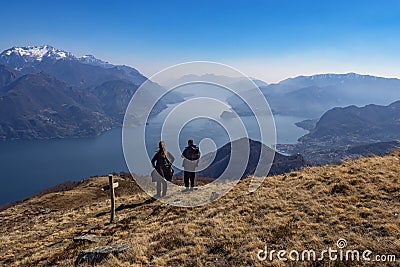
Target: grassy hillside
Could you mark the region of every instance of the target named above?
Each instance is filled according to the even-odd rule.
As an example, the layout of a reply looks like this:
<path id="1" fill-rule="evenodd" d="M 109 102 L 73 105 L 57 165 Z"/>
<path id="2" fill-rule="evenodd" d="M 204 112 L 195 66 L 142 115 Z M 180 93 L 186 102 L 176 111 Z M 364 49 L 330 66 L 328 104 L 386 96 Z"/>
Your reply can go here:
<path id="1" fill-rule="evenodd" d="M 347 239 L 347 249 L 371 250 L 374 254 L 396 254 L 397 262 L 384 264 L 380 266 L 400 266 L 400 151 L 387 156 L 362 158 L 337 165 L 309 168 L 283 175 L 268 177 L 258 191 L 248 193 L 248 180 L 243 180 L 223 198 L 206 206 L 194 208 L 180 208 L 164 205 L 160 202 L 152 200 L 136 186 L 134 182 L 118 178 L 120 185 L 117 189 L 117 222 L 109 225 L 109 201 L 106 193 L 100 190 L 101 186 L 107 184 L 107 177 L 86 179 L 72 190 L 39 196 L 0 212 L 0 266 L 72 266 L 80 250 L 97 246 L 129 243 L 133 247 L 116 256 L 111 255 L 97 266 L 286 266 L 375 266 L 379 263 L 330 261 L 308 262 L 278 261 L 276 255 L 273 262 L 257 260 L 257 252 L 267 244 L 268 249 L 302 250 L 309 249 L 319 251 L 329 248 L 336 249 L 336 241 L 341 238 Z M 98 243 L 76 243 L 73 238 L 86 233 L 94 234 L 105 237 Z"/>

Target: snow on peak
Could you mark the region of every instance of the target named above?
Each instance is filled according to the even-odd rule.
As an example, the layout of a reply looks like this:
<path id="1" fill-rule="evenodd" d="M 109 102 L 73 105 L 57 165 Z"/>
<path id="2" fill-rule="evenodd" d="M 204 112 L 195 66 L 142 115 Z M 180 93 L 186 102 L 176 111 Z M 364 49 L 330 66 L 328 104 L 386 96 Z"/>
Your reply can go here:
<path id="1" fill-rule="evenodd" d="M 108 68 L 114 67 L 114 65 L 102 60 L 98 59 L 92 55 L 86 55 L 78 58 L 71 53 L 66 51 L 57 49 L 49 45 L 44 45 L 42 46 L 35 46 L 17 47 L 13 47 L 7 50 L 3 51 L 0 55 L 0 64 L 8 64 L 13 65 L 14 68 L 20 68 L 25 67 L 30 64 L 36 64 L 48 59 L 53 61 L 64 60 L 68 60 L 79 61 L 80 63 Z"/>
<path id="2" fill-rule="evenodd" d="M 97 60 L 98 59 L 94 57 L 96 56 L 90 55 L 85 55 L 80 58 L 87 59 L 93 59 Z"/>
<path id="3" fill-rule="evenodd" d="M 22 57 L 26 60 L 29 61 L 41 61 L 45 58 L 50 58 L 58 60 L 60 59 L 75 58 L 71 53 L 61 50 L 59 50 L 53 47 L 48 45 L 43 45 L 45 46 L 37 46 L 17 47 L 13 47 L 3 52 L 2 55 L 9 56 L 14 55 Z"/>
<path id="4" fill-rule="evenodd" d="M 349 80 L 364 79 L 374 80 L 378 77 L 368 75 L 364 75 L 351 72 L 352 73 L 338 74 L 331 73 L 323 74 L 318 74 L 310 76 L 303 76 L 307 78 L 307 77 L 312 80 L 317 79 L 328 79 L 326 78 L 335 79 L 347 79 Z"/>
<path id="5" fill-rule="evenodd" d="M 113 65 L 108 62 L 104 61 L 101 60 L 96 58 L 95 56 L 91 55 L 85 55 L 77 59 L 81 62 L 87 64 L 98 66 L 108 67 L 112 67 Z"/>

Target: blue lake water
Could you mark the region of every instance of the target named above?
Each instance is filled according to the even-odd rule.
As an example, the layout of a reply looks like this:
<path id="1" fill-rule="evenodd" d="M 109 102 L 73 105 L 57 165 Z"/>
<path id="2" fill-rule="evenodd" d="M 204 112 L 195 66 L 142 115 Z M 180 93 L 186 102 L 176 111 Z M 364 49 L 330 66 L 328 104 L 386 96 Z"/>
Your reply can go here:
<path id="1" fill-rule="evenodd" d="M 74 139 L 34 140 L 20 140 L 0 142 L 0 178 L 3 185 L 0 189 L 0 205 L 13 201 L 22 199 L 39 191 L 69 180 L 80 180 L 95 175 L 103 175 L 112 172 L 128 171 L 124 158 L 122 148 L 121 128 L 116 128 L 94 137 Z M 282 116 L 274 116 L 277 129 L 277 143 L 295 143 L 298 138 L 307 132 L 297 127 L 293 124 L 305 118 Z M 217 147 L 222 146 L 226 141 L 227 135 L 217 134 L 210 130 L 197 132 L 190 128 L 182 130 L 182 143 L 186 140 L 187 135 L 195 138 L 213 137 Z M 159 139 L 155 134 L 151 146 L 155 146 Z M 216 128 L 212 125 L 203 127 L 211 127 Z"/>

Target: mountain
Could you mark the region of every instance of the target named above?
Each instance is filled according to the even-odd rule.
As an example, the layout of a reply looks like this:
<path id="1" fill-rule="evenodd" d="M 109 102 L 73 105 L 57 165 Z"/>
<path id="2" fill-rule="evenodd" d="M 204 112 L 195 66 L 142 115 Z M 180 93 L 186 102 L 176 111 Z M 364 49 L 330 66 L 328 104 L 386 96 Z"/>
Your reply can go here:
<path id="1" fill-rule="evenodd" d="M 23 74 L 28 74 L 44 72 L 70 85 L 80 88 L 85 88 L 99 85 L 110 80 L 126 80 L 137 85 L 141 84 L 148 79 L 142 75 L 136 70 L 112 65 L 97 59 L 93 56 L 86 56 L 79 58 L 75 57 L 72 53 L 57 49 L 50 46 L 47 45 L 43 46 L 15 47 L 4 51 L 0 55 L 0 63 Z"/>
<path id="2" fill-rule="evenodd" d="M 90 93 L 75 89 L 49 75 L 42 73 L 37 74 L 29 74 L 25 75 L 1 89 L 0 94 L 0 139 L 20 139 L 43 138 L 69 137 L 82 136 L 92 136 L 115 126 L 115 122 L 103 113 L 101 102 Z"/>
<path id="3" fill-rule="evenodd" d="M 1 110 L 0 116 L 5 119 L 2 123 L 2 129 L 0 133 L 0 139 L 41 138 L 70 137 L 77 137 L 98 134 L 103 131 L 122 124 L 123 115 L 132 96 L 143 82 L 148 81 L 149 100 L 155 95 L 163 94 L 165 89 L 149 80 L 134 68 L 126 66 L 117 66 L 88 55 L 78 58 L 71 53 L 48 45 L 43 46 L 14 47 L 4 51 L 0 55 L 0 93 L 1 101 L 5 105 Z M 169 93 L 158 102 L 151 115 L 157 114 L 167 107 L 167 104 L 180 102 L 184 99 L 174 93 Z M 50 126 L 37 118 L 42 110 L 56 110 L 61 117 L 51 117 L 54 122 Z M 82 113 L 76 118 L 75 109 L 70 109 L 71 114 L 61 108 L 56 108 L 57 104 L 74 105 Z M 75 124 L 70 120 L 64 127 L 62 124 L 68 116 L 78 119 Z M 97 120 L 90 123 L 86 126 L 82 121 Z M 76 103 L 71 104 L 71 97 Z M 66 88 L 70 88 L 67 95 Z M 52 94 L 52 98 L 47 97 Z"/>
<path id="4" fill-rule="evenodd" d="M 363 145 L 354 146 L 347 149 L 347 155 L 352 157 L 369 156 L 382 156 L 384 155 L 400 149 L 400 141 L 389 141 L 385 142 L 380 142 Z"/>
<path id="5" fill-rule="evenodd" d="M 318 166 L 326 164 L 337 164 L 347 159 L 352 159 L 369 156 L 382 156 L 384 155 L 400 149 L 400 141 L 393 141 L 370 143 L 362 145 L 333 146 L 315 143 L 303 143 L 292 145 L 277 145 L 279 151 L 285 151 L 285 153 L 303 153 L 306 161 L 311 165 Z"/>
<path id="6" fill-rule="evenodd" d="M 290 154 L 295 153 L 300 153 L 304 156 L 306 160 L 312 164 L 323 164 L 337 162 L 349 157 L 365 156 L 370 155 L 381 155 L 399 148 L 400 132 L 400 100 L 386 106 L 375 105 L 371 104 L 363 107 L 350 106 L 342 108 L 340 107 L 334 108 L 324 113 L 316 123 L 313 121 L 304 122 L 300 124 L 310 129 L 311 132 L 299 138 L 299 143 L 291 145 L 285 145 L 279 146 L 280 150 Z"/>
<path id="7" fill-rule="evenodd" d="M 295 125 L 308 131 L 312 131 L 316 126 L 316 124 L 318 121 L 318 119 L 308 119 L 298 122 L 296 122 Z"/>
<path id="8" fill-rule="evenodd" d="M 10 83 L 15 80 L 18 76 L 15 72 L 9 69 L 3 65 L 0 65 L 0 88 L 1 88 L 6 85 Z"/>
<path id="9" fill-rule="evenodd" d="M 264 87 L 268 86 L 268 83 L 265 82 L 261 80 L 254 78 L 249 78 L 259 87 Z"/>
<path id="10" fill-rule="evenodd" d="M 0 64 L 8 66 L 17 70 L 29 69 L 41 64 L 43 62 L 50 61 L 54 62 L 60 60 L 76 60 L 76 57 L 70 53 L 62 50 L 59 50 L 51 46 L 46 45 L 44 46 L 39 46 L 17 47 L 13 47 L 4 51 L 0 55 Z"/>
<path id="11" fill-rule="evenodd" d="M 360 105 L 375 104 L 386 105 L 392 102 L 400 99 L 400 79 L 378 77 L 367 75 L 361 75 L 353 73 L 347 74 L 322 74 L 310 76 L 301 76 L 284 80 L 278 83 L 260 87 L 274 113 L 314 119 L 319 117 L 328 110 L 335 107 L 342 107 L 350 105 Z M 238 112 L 243 115 L 247 115 L 251 114 L 250 110 L 238 99 L 234 97 L 229 99 L 230 105 Z"/>
<path id="12" fill-rule="evenodd" d="M 174 86 L 187 83 L 194 82 L 198 82 L 207 81 L 207 82 L 225 86 L 232 89 L 238 90 L 238 88 L 242 92 L 256 88 L 261 85 L 266 86 L 267 84 L 260 80 L 253 78 L 237 77 L 233 77 L 221 75 L 217 75 L 210 73 L 199 75 L 191 74 L 185 75 L 174 80 L 167 81 L 165 84 L 167 86 Z M 178 88 L 178 94 L 183 97 L 201 96 L 212 97 L 215 99 L 218 99 L 225 102 L 228 97 L 233 97 L 233 93 L 218 86 L 200 83 L 195 84 L 197 85 L 185 86 L 185 91 L 179 91 L 180 88 Z M 253 82 L 251 83 L 249 82 L 249 78 Z"/>
<path id="13" fill-rule="evenodd" d="M 100 189 L 108 183 L 108 177 L 101 176 L 84 179 L 78 183 L 58 187 L 58 191 L 38 195 L 0 212 L 1 266 L 72 266 L 81 251 L 101 246 L 120 244 L 132 244 L 129 249 L 120 253 L 111 255 L 94 264 L 86 263 L 77 266 L 296 266 L 380 266 L 375 262 L 371 263 L 375 255 L 396 255 L 396 261 L 386 261 L 381 266 L 399 266 L 400 237 L 399 212 L 400 208 L 399 161 L 400 151 L 381 157 L 371 157 L 346 161 L 341 164 L 307 168 L 286 174 L 268 177 L 255 192 L 248 192 L 250 179 L 240 180 L 237 185 L 223 197 L 209 204 L 193 208 L 176 207 L 151 198 L 132 180 L 115 175 L 114 181 L 120 183 L 116 190 L 116 222 L 109 223 L 110 195 Z M 346 239 L 347 246 L 343 251 L 343 261 L 339 261 L 339 252 L 333 252 L 332 257 L 338 257 L 337 265 L 326 254 L 327 247 L 337 250 L 338 239 Z M 285 259 L 291 253 L 292 259 L 306 251 L 304 261 L 297 263 L 290 261 L 278 261 L 277 250 L 286 251 Z M 260 261 L 256 255 L 266 247 L 275 261 Z M 86 234 L 96 235 L 98 240 L 94 242 L 76 239 Z M 362 260 L 361 254 L 368 249 L 374 253 L 370 257 L 371 261 Z M 356 251 L 360 251 L 359 260 L 351 259 Z M 182 193 L 182 197 L 195 197 L 194 193 Z M 312 251 L 318 260 L 313 261 Z M 307 254 L 312 259 L 307 261 Z M 350 257 L 345 260 L 346 253 Z"/>
<path id="14" fill-rule="evenodd" d="M 397 101 L 387 106 L 374 105 L 372 104 L 362 107 L 350 106 L 343 108 L 338 107 L 330 110 L 323 114 L 317 123 L 315 128 L 308 134 L 300 138 L 300 142 L 317 142 L 332 143 L 338 146 L 364 144 L 377 142 L 390 141 L 400 139 L 400 101 Z"/>
<path id="15" fill-rule="evenodd" d="M 96 58 L 95 56 L 91 55 L 85 55 L 77 59 L 82 63 L 87 64 L 95 66 L 99 66 L 105 68 L 110 68 L 115 66 L 109 63 Z"/>
<path id="16" fill-rule="evenodd" d="M 201 75 L 191 74 L 185 75 L 175 80 L 167 82 L 167 86 L 171 83 L 177 84 L 178 83 L 180 84 L 195 81 L 201 81 L 206 80 L 214 83 L 221 84 L 229 84 L 227 85 L 237 84 L 239 85 L 245 81 L 249 80 L 248 79 L 244 77 L 233 77 L 221 75 L 217 75 L 212 73 L 209 73 Z M 261 80 L 253 78 L 248 78 L 251 80 L 258 86 L 267 86 L 268 84 Z"/>
<path id="17" fill-rule="evenodd" d="M 213 157 L 214 159 L 211 164 L 205 169 L 196 173 L 200 176 L 218 178 L 224 171 L 227 167 L 230 160 L 231 150 L 231 146 L 237 147 L 246 146 L 248 142 L 250 149 L 250 154 L 246 168 L 241 178 L 245 178 L 250 175 L 254 174 L 261 155 L 262 149 L 265 156 L 275 152 L 272 149 L 258 141 L 250 140 L 252 139 L 243 138 L 234 141 L 223 146 L 216 151 L 203 156 L 199 164 L 201 166 L 203 162 L 210 162 Z M 274 175 L 285 173 L 302 168 L 302 167 L 306 166 L 306 162 L 300 154 L 290 156 L 286 156 L 276 152 L 269 174 Z"/>
<path id="18" fill-rule="evenodd" d="M 134 93 L 135 93 L 139 86 L 135 84 L 129 82 L 125 80 L 112 80 L 104 83 L 89 90 L 98 98 L 102 104 L 102 107 L 105 113 L 116 120 L 122 123 L 126 109 Z M 173 100 L 167 97 L 163 99 L 165 100 L 156 104 L 151 114 L 157 114 L 167 107 L 167 103 L 171 103 Z M 150 99 L 154 99 L 153 92 L 145 91 L 143 97 Z"/>
<path id="19" fill-rule="evenodd" d="M 46 61 L 52 61 L 54 62 L 59 60 L 72 61 L 78 61 L 85 64 L 96 66 L 100 66 L 106 68 L 110 67 L 114 67 L 114 65 L 96 58 L 92 55 L 85 55 L 81 57 L 76 57 L 71 53 L 63 50 L 57 49 L 49 45 L 44 45 L 41 46 L 13 47 L 4 51 L 0 55 L 0 62 L 13 68 L 19 70 L 26 68 L 30 68 L 34 66 L 37 66 Z"/>

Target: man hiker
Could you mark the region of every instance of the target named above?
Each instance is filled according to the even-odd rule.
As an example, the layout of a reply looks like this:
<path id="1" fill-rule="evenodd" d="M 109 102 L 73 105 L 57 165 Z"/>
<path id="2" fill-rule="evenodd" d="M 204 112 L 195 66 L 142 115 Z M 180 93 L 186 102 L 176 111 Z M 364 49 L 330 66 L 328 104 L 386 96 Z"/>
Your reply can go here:
<path id="1" fill-rule="evenodd" d="M 193 140 L 191 139 L 189 140 L 188 141 L 188 145 L 184 150 L 181 156 L 183 158 L 184 176 L 185 190 L 182 190 L 185 192 L 194 190 L 195 170 L 198 165 L 200 157 L 200 153 L 199 148 L 195 145 Z M 189 181 L 190 183 L 190 190 L 189 187 Z"/>

